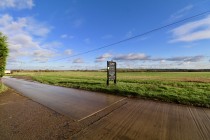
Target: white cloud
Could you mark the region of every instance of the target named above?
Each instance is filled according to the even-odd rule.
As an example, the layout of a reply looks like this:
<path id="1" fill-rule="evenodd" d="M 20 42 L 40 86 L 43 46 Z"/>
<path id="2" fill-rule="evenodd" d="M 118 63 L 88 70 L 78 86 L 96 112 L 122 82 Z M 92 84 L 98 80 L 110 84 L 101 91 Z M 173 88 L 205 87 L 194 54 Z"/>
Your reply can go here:
<path id="1" fill-rule="evenodd" d="M 9 62 L 9 64 L 13 63 L 18 62 L 18 60 L 16 56 L 11 56 L 7 58 L 7 62 Z"/>
<path id="2" fill-rule="evenodd" d="M 15 18 L 7 14 L 5 14 L 0 16 L 0 31 L 4 33 L 8 38 L 9 49 L 10 51 L 9 55 L 8 62 L 14 62 L 18 60 L 20 60 L 24 57 L 27 57 L 27 59 L 32 60 L 46 61 L 50 58 L 54 56 L 55 49 L 54 51 L 53 48 L 54 47 L 61 45 L 60 43 L 55 41 L 53 42 L 42 42 L 39 40 L 44 40 L 46 35 L 50 32 L 51 28 L 51 27 L 39 22 L 31 17 L 27 17 Z M 48 48 L 46 49 L 41 49 L 43 48 Z"/>
<path id="3" fill-rule="evenodd" d="M 169 61 L 176 61 L 189 62 L 187 63 L 192 62 L 197 62 L 201 61 L 204 57 L 205 56 L 199 55 L 197 56 L 188 56 L 174 57 L 168 58 L 164 60 Z"/>
<path id="4" fill-rule="evenodd" d="M 26 22 L 27 26 L 25 27 L 28 32 L 30 32 L 30 34 L 40 37 L 43 37 L 47 35 L 53 27 L 50 26 L 43 23 L 38 22 L 38 21 L 33 18 L 29 17 L 25 18 L 22 18 L 26 20 Z"/>
<path id="5" fill-rule="evenodd" d="M 0 25 L 4 25 L 5 26 L 6 25 L 14 19 L 10 16 L 11 15 L 6 14 L 4 15 L 0 18 Z"/>
<path id="6" fill-rule="evenodd" d="M 46 58 L 36 57 L 32 60 L 37 62 L 40 63 L 46 63 L 49 59 L 50 58 Z"/>
<path id="7" fill-rule="evenodd" d="M 142 53 L 131 53 L 124 55 L 120 55 L 113 58 L 113 60 L 148 60 L 149 58 L 150 57 Z"/>
<path id="8" fill-rule="evenodd" d="M 55 52 L 51 50 L 45 49 L 40 49 L 33 51 L 33 54 L 32 54 L 34 57 L 33 61 L 34 60 L 35 61 L 42 62 L 46 62 L 55 55 Z"/>
<path id="9" fill-rule="evenodd" d="M 179 56 L 175 57 L 163 58 L 153 58 L 147 59 L 153 61 L 158 61 L 163 62 L 164 60 L 164 62 L 168 61 L 173 62 L 200 62 L 206 57 L 202 55 L 198 55 L 194 56 Z"/>
<path id="10" fill-rule="evenodd" d="M 31 9 L 34 5 L 33 0 L 1 0 L 0 4 L 0 8 L 4 9 L 8 8 L 21 9 Z"/>
<path id="11" fill-rule="evenodd" d="M 169 41 L 172 43 L 175 42 L 191 42 L 200 40 L 209 39 L 210 39 L 210 15 L 205 18 L 200 20 L 194 21 L 180 26 L 172 30 L 171 31 L 173 35 L 173 39 Z"/>
<path id="12" fill-rule="evenodd" d="M 66 38 L 73 39 L 74 37 L 75 36 L 64 34 L 63 33 L 60 37 L 64 39 Z"/>
<path id="13" fill-rule="evenodd" d="M 137 61 L 141 62 L 145 63 L 143 62 L 147 62 L 149 61 L 151 63 L 160 62 L 160 64 L 169 63 L 167 62 L 179 63 L 177 62 L 182 63 L 191 63 L 202 62 L 204 60 L 205 56 L 201 55 L 189 56 L 180 56 L 164 58 L 152 58 L 152 57 L 147 55 L 143 53 L 129 53 L 131 54 L 118 55 L 111 59 L 118 61 L 125 62 Z M 99 59 L 98 60 L 104 60 L 102 56 L 100 57 L 99 57 L 95 60 Z M 99 62 L 101 61 L 97 61 Z"/>
<path id="14" fill-rule="evenodd" d="M 63 34 L 62 36 L 61 34 L 61 38 L 67 38 L 69 36 L 67 34 Z"/>
<path id="15" fill-rule="evenodd" d="M 13 45 L 13 44 L 21 46 L 21 48 L 38 48 L 39 46 L 38 42 L 33 41 L 32 37 L 28 35 L 24 34 L 18 34 L 10 38 L 11 45 Z"/>
<path id="16" fill-rule="evenodd" d="M 53 42 L 46 43 L 42 45 L 42 48 L 46 48 L 44 49 L 48 48 L 48 49 L 60 47 L 63 45 L 62 43 L 57 41 L 53 41 Z"/>
<path id="17" fill-rule="evenodd" d="M 23 28 L 27 27 L 26 26 L 26 19 L 24 18 L 20 18 L 16 20 L 14 20 L 14 18 L 7 14 L 3 14 L 5 15 L 0 16 L 0 27 L 1 31 L 8 35 L 14 35 L 14 30 L 16 34 L 23 33 Z"/>
<path id="18" fill-rule="evenodd" d="M 179 10 L 173 14 L 171 15 L 169 20 L 176 20 L 183 17 L 185 15 L 191 10 L 195 7 L 192 5 L 187 5 L 187 6 Z"/>
<path id="19" fill-rule="evenodd" d="M 68 49 L 63 52 L 68 55 L 72 55 L 72 50 L 70 49 Z"/>
<path id="20" fill-rule="evenodd" d="M 84 60 L 80 58 L 76 58 L 78 59 L 73 60 L 73 63 L 84 63 Z"/>
<path id="21" fill-rule="evenodd" d="M 55 54 L 51 51 L 46 49 L 38 49 L 40 50 L 35 50 L 33 53 L 34 56 L 39 57 L 51 57 Z"/>
<path id="22" fill-rule="evenodd" d="M 31 17 L 23 17 L 15 19 L 11 16 L 7 14 L 3 14 L 5 15 L 0 16 L 0 29 L 6 34 L 10 36 L 14 36 L 16 34 L 18 34 L 33 35 L 40 37 L 46 36 L 50 31 L 52 27 L 49 26 L 39 22 L 33 18 Z M 15 34 L 14 33 L 15 31 Z"/>
<path id="23" fill-rule="evenodd" d="M 95 62 L 103 62 L 107 60 L 109 58 L 113 56 L 109 53 L 106 53 L 104 54 L 103 55 L 96 58 Z"/>

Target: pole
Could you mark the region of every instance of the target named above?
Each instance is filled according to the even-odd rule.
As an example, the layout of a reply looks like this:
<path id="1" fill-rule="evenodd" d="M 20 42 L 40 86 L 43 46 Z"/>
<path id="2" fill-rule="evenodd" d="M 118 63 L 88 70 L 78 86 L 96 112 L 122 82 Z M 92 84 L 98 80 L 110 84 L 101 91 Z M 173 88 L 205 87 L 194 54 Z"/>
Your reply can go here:
<path id="1" fill-rule="evenodd" d="M 109 61 L 107 61 L 107 86 L 109 86 Z"/>
<path id="2" fill-rule="evenodd" d="M 117 75 L 117 71 L 116 66 L 117 65 L 115 61 L 115 77 L 114 84 L 116 84 Z"/>

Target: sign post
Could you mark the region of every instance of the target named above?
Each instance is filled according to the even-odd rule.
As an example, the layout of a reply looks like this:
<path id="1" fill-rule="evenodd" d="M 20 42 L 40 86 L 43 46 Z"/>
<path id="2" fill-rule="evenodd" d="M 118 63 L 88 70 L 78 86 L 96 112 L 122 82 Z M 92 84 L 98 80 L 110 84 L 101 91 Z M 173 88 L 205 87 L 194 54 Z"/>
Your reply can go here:
<path id="1" fill-rule="evenodd" d="M 116 62 L 111 61 L 107 61 L 107 85 L 109 85 L 109 82 L 110 80 L 115 82 L 113 83 L 116 84 Z"/>

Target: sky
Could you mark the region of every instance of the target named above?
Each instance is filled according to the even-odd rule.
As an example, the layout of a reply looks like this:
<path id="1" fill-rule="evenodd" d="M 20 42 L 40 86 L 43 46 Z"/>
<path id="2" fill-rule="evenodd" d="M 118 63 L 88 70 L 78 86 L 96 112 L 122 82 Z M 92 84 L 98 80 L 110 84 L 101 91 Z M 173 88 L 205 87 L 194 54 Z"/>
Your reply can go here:
<path id="1" fill-rule="evenodd" d="M 102 69 L 106 68 L 106 61 L 115 60 L 118 68 L 152 68 L 189 69 L 210 69 L 210 12 L 206 14 L 177 24 L 128 41 L 100 49 L 97 49 L 144 33 L 157 28 L 173 23 L 209 10 L 210 0 L 115 0 L 36 0 L 1 0 L 0 5 L 0 31 L 8 37 L 8 46 L 10 50 L 9 56 L 7 62 L 7 69 L 29 69 L 33 70 L 38 69 L 68 70 L 87 69 Z"/>

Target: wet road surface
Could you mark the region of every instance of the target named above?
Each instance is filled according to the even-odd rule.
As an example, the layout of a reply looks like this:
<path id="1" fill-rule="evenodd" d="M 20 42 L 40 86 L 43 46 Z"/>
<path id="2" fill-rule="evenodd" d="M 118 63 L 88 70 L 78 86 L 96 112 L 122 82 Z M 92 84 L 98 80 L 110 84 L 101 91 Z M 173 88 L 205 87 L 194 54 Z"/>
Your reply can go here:
<path id="1" fill-rule="evenodd" d="M 121 107 L 117 109 L 113 110 L 104 110 L 111 113 L 107 115 L 102 115 L 101 119 L 90 125 L 89 124 L 95 120 L 99 119 L 93 117 L 88 120 L 84 120 L 84 122 L 90 126 L 85 128 L 81 131 L 73 136 L 72 139 L 89 139 L 94 140 L 105 139 L 110 140 L 114 139 L 119 140 L 124 139 L 128 140 L 132 139 L 139 140 L 210 140 L 210 109 L 202 108 L 173 104 L 144 100 L 127 99 L 122 101 L 126 103 L 124 104 L 121 103 Z"/>
<path id="2" fill-rule="evenodd" d="M 115 96 L 112 95 L 99 93 L 80 90 L 61 87 L 48 85 L 35 82 L 31 82 L 19 79 L 4 77 L 2 80 L 6 85 L 14 89 L 20 93 L 21 94 L 31 99 L 52 109 L 62 114 L 69 116 L 74 119 L 79 120 L 84 118 L 100 110 L 117 102 L 122 99 L 123 99 L 123 97 Z"/>
<path id="3" fill-rule="evenodd" d="M 138 99 L 131 99 L 97 93 L 71 89 L 52 86 L 10 78 L 4 78 L 3 82 L 20 92 L 24 95 L 61 113 L 66 114 L 71 117 L 73 116 L 82 127 L 80 131 L 71 136 L 71 139 L 89 139 L 93 140 L 104 139 L 127 139 L 150 140 L 206 140 L 210 140 L 210 109 L 181 105 Z M 27 93 L 31 91 L 31 94 Z"/>

